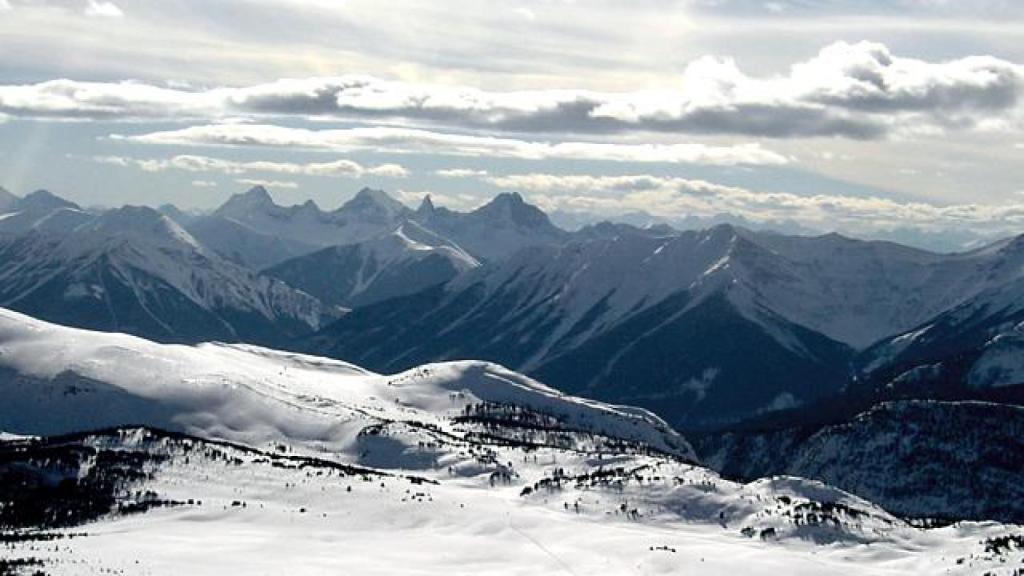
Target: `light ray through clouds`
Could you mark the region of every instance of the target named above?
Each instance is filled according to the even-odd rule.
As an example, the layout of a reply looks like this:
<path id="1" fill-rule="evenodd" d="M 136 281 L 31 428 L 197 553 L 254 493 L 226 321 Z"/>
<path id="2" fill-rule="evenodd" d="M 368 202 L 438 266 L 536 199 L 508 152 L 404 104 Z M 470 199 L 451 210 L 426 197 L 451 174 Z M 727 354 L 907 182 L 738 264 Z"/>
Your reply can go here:
<path id="1" fill-rule="evenodd" d="M 530 0 L 512 5 L 459 0 L 439 5 L 398 0 L 383 11 L 378 3 L 275 0 L 155 3 L 138 0 L 1 0 L 0 141 L 0 183 L 19 192 L 44 186 L 87 204 L 132 202 L 209 207 L 247 183 L 266 182 L 331 206 L 364 184 L 380 185 L 408 198 L 427 192 L 471 206 L 502 190 L 516 189 L 549 208 L 577 212 L 584 221 L 642 207 L 667 218 L 724 211 L 754 222 L 789 218 L 803 226 L 872 235 L 885 228 L 909 227 L 959 237 L 1012 233 L 1018 229 L 1024 168 L 1024 4 L 1003 1 L 855 0 L 643 0 L 629 4 L 599 0 Z"/>

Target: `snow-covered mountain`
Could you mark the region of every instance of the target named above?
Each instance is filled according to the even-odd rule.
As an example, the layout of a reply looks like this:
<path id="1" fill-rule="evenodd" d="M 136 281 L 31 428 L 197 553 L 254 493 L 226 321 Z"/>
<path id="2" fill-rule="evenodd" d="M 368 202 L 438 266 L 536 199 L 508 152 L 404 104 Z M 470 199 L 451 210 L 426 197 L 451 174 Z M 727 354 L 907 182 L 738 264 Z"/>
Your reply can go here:
<path id="1" fill-rule="evenodd" d="M 517 193 L 502 193 L 493 198 L 490 202 L 470 212 L 456 212 L 433 204 L 429 196 L 425 198 L 413 217 L 421 225 L 453 241 L 480 260 L 499 261 L 527 247 L 557 245 L 567 242 L 570 238 L 569 234 L 552 224 L 546 214 L 535 206 L 529 204 Z"/>
<path id="2" fill-rule="evenodd" d="M 0 378 L 7 401 L 0 410 L 0 429 L 17 434 L 50 435 L 138 424 L 257 446 L 282 442 L 312 454 L 343 456 L 367 465 L 394 456 L 393 467 L 417 468 L 451 450 L 452 465 L 475 458 L 458 454 L 458 443 L 418 454 L 418 442 L 440 434 L 469 439 L 483 428 L 477 420 L 522 418 L 522 440 L 532 436 L 530 430 L 577 431 L 569 445 L 581 444 L 598 453 L 606 442 L 616 450 L 626 449 L 657 452 L 687 461 L 696 460 L 688 443 L 657 417 L 643 410 L 611 406 L 566 395 L 494 364 L 470 361 L 429 365 L 391 376 L 378 375 L 344 362 L 277 351 L 244 344 L 205 343 L 195 347 L 161 344 L 128 335 L 87 331 L 47 323 L 16 312 L 0 309 L 0 340 L 4 350 L 0 363 L 7 376 Z"/>
<path id="3" fill-rule="evenodd" d="M 434 205 L 428 195 L 415 212 L 382 191 L 365 188 L 335 211 L 322 211 L 312 200 L 298 206 L 284 207 L 275 203 L 265 188 L 257 186 L 242 194 L 236 194 L 212 214 L 216 217 L 231 220 L 266 235 L 307 245 L 326 246 L 353 244 L 390 233 L 406 221 L 414 221 L 423 228 L 454 243 L 478 260 L 499 260 L 525 247 L 563 243 L 571 237 L 568 233 L 554 226 L 542 211 L 526 202 L 516 193 L 501 193 L 490 202 L 470 212 L 458 212 Z M 219 251 L 233 251 L 229 242 L 218 242 Z"/>
<path id="4" fill-rule="evenodd" d="M 908 341 L 927 342 L 925 326 L 979 356 L 983 344 L 992 350 L 967 379 L 972 383 L 1020 379 L 1024 367 L 1013 361 L 1021 342 L 1016 294 L 1024 294 L 1022 239 L 962 254 L 937 254 L 886 242 L 860 241 L 833 234 L 805 237 L 756 232 L 725 225 L 702 231 L 677 232 L 665 228 L 645 229 L 607 223 L 577 231 L 575 241 L 527 247 L 491 266 L 462 275 L 447 285 L 349 315 L 301 345 L 318 352 L 349 358 L 378 369 L 396 369 L 442 358 L 479 357 L 508 364 L 572 392 L 653 408 L 677 426 L 721 426 L 768 411 L 806 404 L 841 392 L 863 365 L 903 367 L 936 362 L 953 348 L 945 343 L 915 363 L 906 359 Z M 890 346 L 872 344 L 906 331 Z M 936 329 L 964 321 L 964 330 Z M 902 373 L 889 367 L 889 379 Z"/>
<path id="5" fill-rule="evenodd" d="M 412 211 L 382 191 L 363 188 L 349 201 L 335 211 L 323 211 L 312 200 L 300 205 L 285 207 L 276 204 L 263 186 L 257 186 L 244 193 L 234 195 L 212 214 L 218 217 L 233 220 L 266 235 L 314 246 L 325 246 L 354 243 L 378 236 L 391 231 L 404 220 L 412 215 Z"/>
<path id="6" fill-rule="evenodd" d="M 781 476 L 740 485 L 695 464 L 689 443 L 648 412 L 570 397 L 497 365 L 475 362 L 432 364 L 386 377 L 342 362 L 242 345 L 160 345 L 127 335 L 95 333 L 51 325 L 10 311 L 0 311 L 0 431 L 0 479 L 17 490 L 0 490 L 0 522 L 29 536 L 7 539 L 4 555 L 59 573 L 223 573 L 226 568 L 298 572 L 420 573 L 508 573 L 513 571 L 588 573 L 690 573 L 696 565 L 702 574 L 842 573 L 847 574 L 930 573 L 976 574 L 1020 565 L 1019 529 L 988 522 L 922 531 L 857 497 L 816 482 Z M 25 435 L 70 434 L 36 441 Z"/>
<path id="7" fill-rule="evenodd" d="M 862 385 L 927 392 L 968 394 L 993 388 L 1006 388 L 1024 385 L 1024 235 L 958 256 L 958 260 L 967 271 L 958 280 L 969 287 L 969 295 L 952 306 L 902 333 L 885 339 L 865 352 L 859 360 Z"/>
<path id="8" fill-rule="evenodd" d="M 170 341 L 193 341 L 213 338 L 234 341 L 277 342 L 317 329 L 330 314 L 317 300 L 276 280 L 262 276 L 219 258 L 174 222 L 150 208 L 126 207 L 106 212 L 60 234 L 33 232 L 9 238 L 0 243 L 0 301 L 3 305 L 48 319 L 85 327 L 124 331 Z"/>
<path id="9" fill-rule="evenodd" d="M 4 198 L 2 212 L 0 216 L 0 235 L 18 235 L 30 232 L 53 233 L 64 233 L 92 219 L 93 215 L 85 211 L 77 205 L 45 190 L 39 190 L 22 197 Z"/>
<path id="10" fill-rule="evenodd" d="M 445 283 L 462 273 L 480 266 L 479 262 L 455 244 L 433 233 L 412 221 L 406 221 L 391 233 L 359 243 L 332 247 L 285 261 L 265 270 L 264 274 L 277 278 L 320 299 L 323 303 L 350 308 L 368 305 L 395 297 L 408 295 Z"/>
<path id="11" fill-rule="evenodd" d="M 790 237 L 754 232 L 725 225 L 703 231 L 663 234 L 610 225 L 588 231 L 589 240 L 525 249 L 494 266 L 463 275 L 446 286 L 351 314 L 305 343 L 313 351 L 345 357 L 379 369 L 397 369 L 436 359 L 478 357 L 501 362 L 538 376 L 565 390 L 656 409 L 674 424 L 688 427 L 723 424 L 762 412 L 806 403 L 839 392 L 847 382 L 856 350 L 890 334 L 907 329 L 962 298 L 974 278 L 955 269 L 971 263 L 886 243 L 857 241 L 838 236 Z"/>

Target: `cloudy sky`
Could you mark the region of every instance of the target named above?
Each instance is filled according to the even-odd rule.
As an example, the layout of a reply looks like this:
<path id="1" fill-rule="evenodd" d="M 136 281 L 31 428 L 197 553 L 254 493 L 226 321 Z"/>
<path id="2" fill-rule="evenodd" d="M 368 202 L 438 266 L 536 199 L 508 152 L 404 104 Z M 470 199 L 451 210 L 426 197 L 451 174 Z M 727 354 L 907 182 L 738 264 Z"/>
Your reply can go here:
<path id="1" fill-rule="evenodd" d="M 437 203 L 468 210 L 501 191 L 514 190 L 566 221 L 624 217 L 694 222 L 725 215 L 738 221 L 790 230 L 838 231 L 863 237 L 894 238 L 944 248 L 1024 231 L 1024 4 L 1015 0 L 524 0 L 373 1 L 365 0 L 0 0 L 0 185 L 18 194 L 44 187 L 85 205 L 162 204 L 207 210 L 255 183 L 267 183 L 278 202 L 289 204 L 312 198 L 325 208 L 336 207 L 363 186 L 381 187 L 412 205 L 429 192 Z"/>

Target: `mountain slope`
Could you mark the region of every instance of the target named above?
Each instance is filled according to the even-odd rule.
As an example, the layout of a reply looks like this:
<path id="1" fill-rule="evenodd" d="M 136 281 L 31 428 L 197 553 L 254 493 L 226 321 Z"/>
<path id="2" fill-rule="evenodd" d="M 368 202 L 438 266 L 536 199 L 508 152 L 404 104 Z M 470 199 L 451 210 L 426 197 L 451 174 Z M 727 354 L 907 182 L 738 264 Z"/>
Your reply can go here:
<path id="1" fill-rule="evenodd" d="M 459 247 L 410 221 L 406 221 L 391 233 L 359 243 L 332 247 L 282 262 L 265 270 L 264 274 L 281 280 L 316 297 L 326 304 L 352 308 L 418 292 L 427 288 L 445 283 L 460 274 L 480 266 L 479 262 Z"/>
<path id="2" fill-rule="evenodd" d="M 316 299 L 223 260 L 208 251 L 178 225 L 150 208 L 127 207 L 98 216 L 63 235 L 32 233 L 9 239 L 0 246 L 0 299 L 3 305 L 48 319 L 86 327 L 124 331 L 169 341 L 191 341 L 211 339 L 279 342 L 317 328 L 327 313 Z"/>
<path id="3" fill-rule="evenodd" d="M 526 249 L 498 265 L 462 275 L 445 286 L 358 310 L 298 345 L 314 352 L 348 358 L 378 369 L 392 370 L 438 359 L 477 357 L 504 363 L 543 377 L 560 388 L 595 396 L 608 401 L 633 403 L 658 410 L 676 425 L 707 426 L 821 397 L 837 391 L 846 380 L 846 364 L 853 350 L 773 313 L 759 291 L 773 256 L 728 226 L 664 238 L 635 234 L 568 245 Z M 746 404 L 726 401 L 742 390 Z"/>
<path id="4" fill-rule="evenodd" d="M 972 393 L 989 388 L 1005 388 L 1024 385 L 1024 364 L 1021 354 L 1024 347 L 1024 236 L 1001 242 L 981 250 L 963 255 L 974 266 L 970 277 L 973 287 L 972 294 L 952 307 L 922 322 L 908 331 L 880 342 L 862 354 L 858 361 L 863 387 L 892 387 L 911 390 L 924 394 L 956 394 L 969 397 Z"/>
<path id="5" fill-rule="evenodd" d="M 589 240 L 527 248 L 487 268 L 465 274 L 442 287 L 350 315 L 298 346 L 324 354 L 350 358 L 377 369 L 395 369 L 439 359 L 481 356 L 539 376 L 565 390 L 593 395 L 608 401 L 636 403 L 656 410 L 676 425 L 686 427 L 722 426 L 764 412 L 813 402 L 843 390 L 854 373 L 856 351 L 877 340 L 916 326 L 935 314 L 961 306 L 1007 310 L 1008 304 L 970 304 L 979 298 L 1012 300 L 1015 264 L 1004 248 L 944 256 L 884 242 L 864 242 L 838 236 L 790 237 L 723 226 L 706 230 L 665 235 L 612 226 L 588 231 Z M 1003 338 L 988 362 L 1001 370 L 1010 362 L 1017 339 Z M 1017 317 L 1000 316 L 1004 325 Z M 971 340 L 955 334 L 956 343 Z M 1023 372 L 1012 365 L 1006 373 Z"/>
<path id="6" fill-rule="evenodd" d="M 123 334 L 107 334 L 62 327 L 0 309 L 0 338 L 5 352 L 0 361 L 5 376 L 1 379 L 7 401 L 0 411 L 0 429 L 15 433 L 51 435 L 139 423 L 257 446 L 286 439 L 292 446 L 368 459 L 366 448 L 378 441 L 357 436 L 367 426 L 392 424 L 413 442 L 452 415 L 502 413 L 502 406 L 509 405 L 550 415 L 567 429 L 584 431 L 651 449 L 692 461 L 692 449 L 680 436 L 651 414 L 567 396 L 527 378 L 486 362 L 466 362 L 426 366 L 388 378 L 342 362 L 281 352 L 245 345 L 205 344 L 194 347 L 159 344 Z M 454 428 L 448 434 L 467 434 Z"/>
<path id="7" fill-rule="evenodd" d="M 875 502 L 896 513 L 916 518 L 965 519 L 993 519 L 1016 523 L 1024 523 L 1024 490 L 1017 480 L 1024 461 L 1024 408 L 983 402 L 896 401 L 883 403 L 842 422 L 812 429 L 786 428 L 770 431 L 743 431 L 697 437 L 696 445 L 703 460 L 730 478 L 756 478 L 773 474 L 789 474 L 818 479 Z"/>
<path id="8" fill-rule="evenodd" d="M 0 446 L 0 487 L 18 485 L 18 490 L 0 490 L 0 526 L 18 529 L 5 545 L 5 558 L 29 560 L 58 573 L 124 572 L 217 574 L 230 570 L 474 573 L 544 572 L 689 573 L 696 564 L 706 574 L 849 573 L 978 573 L 1020 563 L 1014 528 L 991 523 L 922 531 L 867 502 L 819 483 L 784 476 L 739 485 L 691 463 L 690 445 L 648 412 L 566 396 L 498 366 L 475 362 L 430 365 L 392 376 L 380 376 L 341 362 L 239 345 L 164 346 L 121 334 L 100 334 L 56 326 L 0 310 L 0 429 L 22 434 L 72 432 L 64 437 L 33 439 L 3 437 Z M 86 432 L 102 424 L 117 428 Z"/>

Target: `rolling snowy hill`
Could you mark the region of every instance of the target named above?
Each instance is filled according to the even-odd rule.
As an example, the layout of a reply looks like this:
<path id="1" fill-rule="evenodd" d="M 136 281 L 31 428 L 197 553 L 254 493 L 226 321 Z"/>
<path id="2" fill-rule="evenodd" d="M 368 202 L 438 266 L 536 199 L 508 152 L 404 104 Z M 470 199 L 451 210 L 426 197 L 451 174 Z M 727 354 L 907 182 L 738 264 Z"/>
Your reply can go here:
<path id="1" fill-rule="evenodd" d="M 313 573 L 338 571 L 503 574 L 512 572 L 774 574 L 1008 573 L 1021 563 L 1020 529 L 989 522 L 921 531 L 866 501 L 816 482 L 783 476 L 739 485 L 694 464 L 690 444 L 648 412 L 570 397 L 493 364 L 466 362 L 428 365 L 387 377 L 342 362 L 241 345 L 167 346 L 120 334 L 95 333 L 52 325 L 6 310 L 0 314 L 0 387 L 7 402 L 0 404 L 0 463 L 1 491 L 0 521 L 11 536 L 4 548 L 4 561 L 60 574 L 125 572 L 219 574 L 227 568 Z M 36 440 L 25 435 L 67 435 Z"/>

